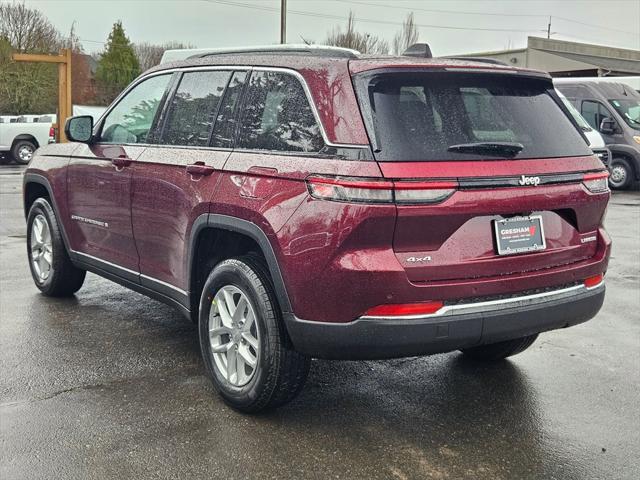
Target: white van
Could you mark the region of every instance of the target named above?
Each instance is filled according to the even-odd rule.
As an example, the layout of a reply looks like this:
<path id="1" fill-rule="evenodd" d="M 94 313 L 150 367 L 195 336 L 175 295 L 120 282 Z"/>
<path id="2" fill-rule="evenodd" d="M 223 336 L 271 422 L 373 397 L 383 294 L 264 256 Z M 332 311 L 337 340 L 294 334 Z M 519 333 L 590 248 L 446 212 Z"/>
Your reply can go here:
<path id="1" fill-rule="evenodd" d="M 594 130 L 582 116 L 574 106 L 560 91 L 556 89 L 557 93 L 583 132 L 588 141 L 590 148 L 597 157 L 608 167 L 610 158 L 610 153 L 606 146 L 605 141 L 598 131 Z"/>

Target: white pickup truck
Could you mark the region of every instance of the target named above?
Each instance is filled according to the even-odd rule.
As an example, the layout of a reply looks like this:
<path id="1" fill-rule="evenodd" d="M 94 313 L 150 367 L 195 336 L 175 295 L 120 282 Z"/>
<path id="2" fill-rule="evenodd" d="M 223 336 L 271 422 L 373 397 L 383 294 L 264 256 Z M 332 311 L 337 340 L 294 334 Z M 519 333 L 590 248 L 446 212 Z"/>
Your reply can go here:
<path id="1" fill-rule="evenodd" d="M 20 164 L 27 164 L 31 159 L 35 150 L 41 146 L 55 142 L 55 132 L 52 125 L 57 122 L 55 114 L 46 114 L 44 115 L 0 116 L 0 164 L 7 163 L 13 160 Z M 93 106 L 73 105 L 73 115 L 89 115 L 93 117 L 95 123 L 107 107 Z"/>
<path id="2" fill-rule="evenodd" d="M 52 127 L 53 120 L 56 116 L 50 115 L 35 117 L 0 117 L 0 162 L 7 163 L 13 159 L 20 164 L 27 164 L 31 159 L 35 150 L 39 147 L 55 141 L 55 133 Z"/>

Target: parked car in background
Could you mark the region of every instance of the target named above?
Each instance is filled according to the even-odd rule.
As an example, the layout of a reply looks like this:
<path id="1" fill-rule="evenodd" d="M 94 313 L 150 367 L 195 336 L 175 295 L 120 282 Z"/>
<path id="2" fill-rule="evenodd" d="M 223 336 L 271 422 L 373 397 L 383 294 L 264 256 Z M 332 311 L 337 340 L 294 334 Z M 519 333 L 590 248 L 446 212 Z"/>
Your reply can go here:
<path id="1" fill-rule="evenodd" d="M 44 116 L 31 116 L 31 118 L 21 117 L 9 117 L 3 116 L 0 120 L 0 153 L 2 153 L 5 163 L 12 160 L 20 164 L 28 164 L 37 148 L 44 145 L 55 142 L 55 132 L 52 126 L 54 115 L 46 115 Z"/>
<path id="2" fill-rule="evenodd" d="M 71 296 L 81 287 L 87 270 L 170 304 L 197 323 L 203 360 L 214 387 L 228 404 L 247 413 L 280 406 L 294 398 L 304 385 L 312 357 L 335 359 L 381 359 L 460 350 L 475 361 L 497 361 L 531 347 L 540 332 L 572 326 L 590 320 L 602 307 L 611 242 L 601 223 L 610 197 L 605 166 L 590 151 L 556 93 L 549 74 L 495 64 L 421 57 L 362 57 L 350 50 L 309 46 L 302 49 L 264 47 L 258 52 L 200 52 L 197 58 L 163 64 L 144 73 L 117 98 L 95 126 L 89 116 L 68 119 L 65 132 L 72 142 L 40 148 L 24 175 L 24 207 L 27 220 L 28 260 L 35 285 L 47 296 Z"/>
<path id="3" fill-rule="evenodd" d="M 625 189 L 640 180 L 640 93 L 624 83 L 605 82 L 594 80 L 585 80 L 577 81 L 571 78 L 554 79 L 554 86 L 565 95 L 573 104 L 590 126 L 601 134 L 611 153 L 611 157 L 609 167 L 611 174 L 609 181 L 612 188 Z"/>
<path id="4" fill-rule="evenodd" d="M 609 167 L 610 153 L 602 137 L 599 132 L 591 127 L 588 123 L 581 115 L 574 106 L 560 91 L 556 89 L 557 94 L 562 100 L 568 111 L 570 112 L 571 116 L 586 138 L 589 147 L 596 156 L 602 161 L 605 166 Z"/>
<path id="5" fill-rule="evenodd" d="M 7 164 L 13 160 L 20 164 L 28 164 L 35 150 L 41 146 L 50 143 L 55 143 L 56 133 L 53 125 L 57 123 L 57 116 L 53 113 L 43 115 L 28 115 L 14 116 L 0 115 L 0 162 Z M 73 115 L 90 115 L 95 123 L 107 107 L 95 106 L 73 105 Z"/>

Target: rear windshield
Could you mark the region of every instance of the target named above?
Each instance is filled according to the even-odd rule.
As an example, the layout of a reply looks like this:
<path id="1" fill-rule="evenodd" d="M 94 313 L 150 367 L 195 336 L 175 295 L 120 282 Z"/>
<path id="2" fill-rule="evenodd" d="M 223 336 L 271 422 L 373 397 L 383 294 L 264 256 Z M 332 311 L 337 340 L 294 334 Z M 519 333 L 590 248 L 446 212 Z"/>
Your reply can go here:
<path id="1" fill-rule="evenodd" d="M 590 155 L 585 141 L 554 99 L 555 93 L 550 82 L 543 79 L 525 78 L 502 74 L 435 72 L 392 72 L 363 74 L 355 79 L 359 98 L 377 161 L 418 161 L 545 158 Z"/>

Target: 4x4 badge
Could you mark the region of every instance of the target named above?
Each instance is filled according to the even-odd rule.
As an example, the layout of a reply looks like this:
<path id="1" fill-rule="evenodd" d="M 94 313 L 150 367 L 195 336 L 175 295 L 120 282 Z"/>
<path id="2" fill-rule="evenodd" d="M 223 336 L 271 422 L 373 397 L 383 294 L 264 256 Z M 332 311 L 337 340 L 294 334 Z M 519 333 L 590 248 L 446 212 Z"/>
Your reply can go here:
<path id="1" fill-rule="evenodd" d="M 432 260 L 431 256 L 427 256 L 429 255 L 422 257 L 417 257 L 411 256 L 406 259 L 407 262 L 423 262 L 427 261 L 427 262 Z"/>
<path id="2" fill-rule="evenodd" d="M 518 182 L 521 185 L 531 185 L 536 186 L 540 184 L 540 177 L 536 176 L 532 177 L 528 177 L 524 175 L 523 174 Z"/>

